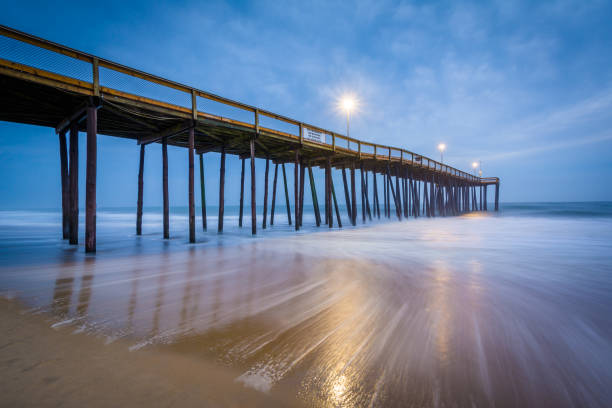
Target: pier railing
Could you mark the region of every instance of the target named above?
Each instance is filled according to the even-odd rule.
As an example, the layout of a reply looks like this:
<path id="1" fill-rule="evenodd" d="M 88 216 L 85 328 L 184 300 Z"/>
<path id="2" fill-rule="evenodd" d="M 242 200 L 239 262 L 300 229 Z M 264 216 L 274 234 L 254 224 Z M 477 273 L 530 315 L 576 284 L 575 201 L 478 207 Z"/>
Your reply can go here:
<path id="1" fill-rule="evenodd" d="M 408 164 L 476 183 L 486 180 L 406 149 L 359 140 L 301 121 L 160 77 L 105 59 L 58 44 L 0 25 L 0 74 L 11 70 L 11 75 L 18 75 L 25 79 L 34 79 L 38 82 L 80 94 L 95 96 L 114 96 L 171 110 L 195 118 L 212 119 L 230 124 L 297 140 L 304 144 L 323 146 L 328 149 L 355 155 L 361 159 L 373 159 Z M 325 136 L 320 142 L 306 139 L 303 133 L 309 129 Z"/>

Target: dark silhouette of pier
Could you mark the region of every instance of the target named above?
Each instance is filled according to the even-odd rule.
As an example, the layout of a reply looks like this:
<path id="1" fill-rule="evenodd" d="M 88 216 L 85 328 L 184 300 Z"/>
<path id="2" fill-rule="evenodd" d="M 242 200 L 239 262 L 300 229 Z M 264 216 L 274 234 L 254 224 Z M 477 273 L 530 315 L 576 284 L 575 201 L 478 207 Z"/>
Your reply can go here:
<path id="1" fill-rule="evenodd" d="M 168 145 L 186 147 L 189 172 L 189 242 L 195 242 L 195 154 L 199 158 L 203 229 L 207 229 L 203 162 L 206 152 L 221 153 L 218 231 L 223 231 L 225 164 L 226 154 L 237 155 L 242 160 L 239 226 L 243 225 L 245 160 L 250 159 L 251 217 L 252 235 L 257 233 L 255 158 L 265 159 L 265 178 L 262 229 L 270 225 L 274 225 L 279 171 L 280 165 L 288 222 L 298 230 L 302 225 L 306 175 L 307 171 L 317 226 L 343 227 L 332 171 L 342 170 L 344 198 L 350 223 L 356 226 L 358 217 L 356 183 L 360 183 L 362 223 L 380 216 L 403 218 L 459 215 L 468 211 L 487 211 L 487 186 L 495 185 L 495 211 L 499 202 L 499 179 L 477 177 L 424 156 L 404 149 L 358 140 L 262 109 L 209 93 L 45 40 L 4 26 L 0 28 L 0 120 L 53 127 L 59 137 L 63 219 L 63 237 L 73 244 L 78 244 L 78 132 L 87 132 L 86 159 L 85 251 L 94 252 L 96 248 L 96 199 L 97 135 L 103 135 L 134 139 L 140 146 L 140 163 L 138 176 L 137 235 L 142 232 L 144 158 L 147 144 L 162 143 L 163 171 L 163 236 L 169 239 Z M 319 205 L 312 167 L 324 168 L 325 173 L 323 209 Z M 286 164 L 293 164 L 293 219 L 291 208 Z M 271 206 L 268 210 L 268 185 L 271 161 L 274 166 Z M 228 114 L 222 115 L 205 112 L 211 103 Z M 383 186 L 378 185 L 376 174 L 382 176 Z M 359 169 L 360 181 L 355 179 Z"/>

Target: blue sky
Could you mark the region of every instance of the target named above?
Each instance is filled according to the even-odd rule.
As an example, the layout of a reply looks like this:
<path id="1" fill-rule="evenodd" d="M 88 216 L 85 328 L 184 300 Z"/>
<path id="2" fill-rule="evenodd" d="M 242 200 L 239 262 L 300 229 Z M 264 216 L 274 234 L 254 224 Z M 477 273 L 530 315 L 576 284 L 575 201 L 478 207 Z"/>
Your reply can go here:
<path id="1" fill-rule="evenodd" d="M 351 120 L 351 136 L 401 147 L 437 158 L 436 144 L 446 142 L 445 162 L 468 171 L 472 160 L 482 160 L 484 174 L 502 177 L 501 201 L 559 201 L 612 200 L 612 69 L 612 2 L 563 0 L 546 2 L 392 2 L 386 1 L 322 2 L 96 2 L 29 3 L 3 2 L 0 23 L 149 72 L 343 133 L 346 124 L 335 108 L 337 97 L 346 92 L 357 94 L 361 107 Z M 0 208 L 58 207 L 59 203 L 59 164 L 57 136 L 50 129 L 0 122 Z M 99 137 L 99 206 L 131 206 L 135 205 L 138 148 L 133 141 Z M 145 205 L 161 204 L 161 165 L 159 147 L 154 145 L 147 153 L 145 176 Z M 172 148 L 169 162 L 173 205 L 186 205 L 186 151 Z M 210 203 L 217 203 L 218 155 L 210 153 L 205 161 Z M 228 201 L 237 201 L 239 177 L 238 159 L 228 160 Z M 262 170 L 257 183 L 262 187 Z"/>

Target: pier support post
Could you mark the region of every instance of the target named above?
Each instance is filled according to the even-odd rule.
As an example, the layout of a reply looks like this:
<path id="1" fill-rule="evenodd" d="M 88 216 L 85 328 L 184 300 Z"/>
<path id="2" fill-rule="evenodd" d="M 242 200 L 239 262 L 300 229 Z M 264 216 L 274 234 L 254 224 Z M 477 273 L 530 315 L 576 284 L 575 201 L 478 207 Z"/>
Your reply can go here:
<path id="1" fill-rule="evenodd" d="M 283 162 L 282 167 L 282 169 L 284 184 L 285 199 L 286 203 L 286 208 L 288 220 L 288 224 L 290 225 L 292 224 L 290 202 L 288 192 L 288 187 L 286 173 L 285 165 Z"/>
<path id="2" fill-rule="evenodd" d="M 63 239 L 68 239 L 70 234 L 70 224 L 69 220 L 70 216 L 70 209 L 69 205 L 70 199 L 69 187 L 68 164 L 66 134 L 66 130 L 63 130 L 58 134 L 59 138 L 60 162 L 61 188 L 62 194 L 62 235 Z"/>
<path id="3" fill-rule="evenodd" d="M 366 208 L 366 212 L 370 221 L 372 221 L 372 210 L 370 205 L 369 196 L 369 189 L 368 172 L 369 171 L 365 170 L 365 194 Z"/>
<path id="4" fill-rule="evenodd" d="M 401 220 L 400 208 L 399 207 L 396 193 L 395 192 L 393 187 L 393 183 L 390 172 L 390 168 L 388 164 L 387 166 L 387 171 L 388 189 L 391 190 L 395 206 L 396 212 L 396 214 L 399 220 Z M 390 206 L 389 204 L 389 208 L 390 210 Z"/>
<path id="5" fill-rule="evenodd" d="M 345 167 L 343 165 L 342 172 L 343 180 L 345 196 L 345 200 L 348 216 L 352 224 L 352 211 L 351 202 L 349 194 L 348 185 Z"/>
<path id="6" fill-rule="evenodd" d="M 243 157 L 241 160 L 241 185 L 240 190 L 239 211 L 239 227 L 241 228 L 243 225 L 243 221 L 244 199 L 244 187 L 245 165 L 245 160 Z"/>
<path id="7" fill-rule="evenodd" d="M 338 228 L 342 228 L 342 224 L 340 214 L 339 207 L 337 201 L 332 177 L 330 177 L 330 181 L 332 194 L 333 200 L 334 205 L 338 224 Z"/>
<path id="8" fill-rule="evenodd" d="M 483 211 L 483 187 L 484 186 L 480 185 L 480 201 L 479 210 L 482 211 Z"/>
<path id="9" fill-rule="evenodd" d="M 189 214 L 189 242 L 194 244 L 196 240 L 195 235 L 195 198 L 194 189 L 195 169 L 194 156 L 195 132 L 193 127 L 189 128 L 188 141 L 189 144 L 188 151 L 189 177 L 188 182 L 189 182 L 188 186 Z"/>
<path id="10" fill-rule="evenodd" d="M 85 252 L 96 252 L 96 192 L 97 170 L 97 108 L 94 106 L 88 106 L 86 110 L 87 112 L 86 124 L 87 132 L 87 146 L 86 169 L 86 205 L 85 228 Z"/>
<path id="11" fill-rule="evenodd" d="M 267 217 L 267 212 L 268 194 L 269 162 L 269 158 L 266 158 L 265 174 L 264 189 L 264 195 L 263 214 L 262 229 L 266 229 Z"/>
<path id="12" fill-rule="evenodd" d="M 379 198 L 377 188 L 377 174 L 375 169 L 373 172 L 373 187 L 374 191 L 373 200 L 373 207 L 374 205 L 373 211 L 375 211 L 375 213 L 378 219 L 380 219 L 380 213 Z"/>
<path id="13" fill-rule="evenodd" d="M 298 231 L 300 226 L 299 217 L 299 159 L 299 151 L 296 150 L 295 156 L 294 171 L 294 203 L 295 207 L 294 210 L 295 226 L 295 230 Z"/>
<path id="14" fill-rule="evenodd" d="M 428 218 L 431 217 L 430 206 L 429 194 L 428 189 L 428 181 L 424 179 L 423 188 L 423 193 L 424 203 L 426 210 L 425 209 L 425 214 Z"/>
<path id="15" fill-rule="evenodd" d="M 385 174 L 385 214 L 387 218 L 390 218 L 390 193 L 389 188 L 390 180 L 388 172 L 386 173 Z"/>
<path id="16" fill-rule="evenodd" d="M 431 216 L 435 218 L 436 208 L 435 185 L 435 178 L 432 174 L 430 181 L 431 179 L 430 188 L 430 206 Z"/>
<path id="17" fill-rule="evenodd" d="M 407 189 L 407 185 L 406 181 L 405 170 L 404 169 L 402 176 L 401 181 L 402 179 L 402 190 L 403 208 L 404 218 L 408 219 L 409 214 L 408 210 Z"/>
<path id="18" fill-rule="evenodd" d="M 70 218 L 69 239 L 69 243 L 73 245 L 78 245 L 78 217 L 79 213 L 78 202 L 78 124 L 74 122 L 70 125 L 69 168 L 70 192 Z"/>
<path id="19" fill-rule="evenodd" d="M 320 211 L 319 209 L 318 200 L 316 192 L 316 187 L 311 166 L 308 166 L 309 178 L 309 183 L 310 183 L 312 199 L 314 212 L 315 214 L 315 218 L 316 226 L 319 227 L 321 223 Z"/>
<path id="20" fill-rule="evenodd" d="M 363 162 L 360 162 L 360 176 L 361 182 L 360 186 L 361 198 L 361 203 L 362 223 L 364 223 L 365 225 L 366 219 L 366 215 L 365 194 L 365 184 L 364 169 Z"/>
<path id="21" fill-rule="evenodd" d="M 277 185 L 278 169 L 278 163 L 276 163 L 275 166 L 274 177 L 273 182 L 273 186 L 272 199 L 271 208 L 270 225 L 273 226 L 274 224 L 274 216 L 275 212 L 276 196 Z"/>
<path id="22" fill-rule="evenodd" d="M 325 163 L 324 174 L 324 224 L 327 225 L 329 224 L 329 201 L 328 192 L 329 194 L 328 187 L 328 177 L 327 166 Z"/>
<path id="23" fill-rule="evenodd" d="M 402 200 L 400 190 L 400 186 L 398 170 L 396 168 L 396 176 L 395 174 L 396 187 L 395 192 L 396 190 L 396 195 L 397 215 L 399 220 L 401 220 L 403 211 L 402 208 Z"/>
<path id="24" fill-rule="evenodd" d="M 329 228 L 333 228 L 333 219 L 332 196 L 332 183 L 331 176 L 332 178 L 331 169 L 331 159 L 327 157 L 326 166 L 326 172 L 327 178 L 326 176 L 327 184 L 326 182 L 327 197 L 327 201 L 326 206 L 328 210 L 328 224 Z"/>
<path id="25" fill-rule="evenodd" d="M 224 203 L 224 195 L 225 173 L 225 162 L 226 156 L 225 149 L 225 145 L 221 146 L 220 170 L 219 193 L 219 198 L 218 221 L 218 233 L 223 233 Z"/>
<path id="26" fill-rule="evenodd" d="M 499 211 L 499 183 L 498 181 L 495 185 L 495 205 L 494 209 L 495 211 Z"/>
<path id="27" fill-rule="evenodd" d="M 356 196 L 355 173 L 355 166 L 354 161 L 351 165 L 350 173 L 351 181 L 351 206 L 352 204 L 351 213 L 352 218 L 351 221 L 353 226 L 356 226 L 357 207 L 356 200 Z"/>
<path id="28" fill-rule="evenodd" d="M 483 187 L 484 187 L 484 211 L 488 211 L 488 201 L 487 197 L 488 189 L 488 185 L 485 184 Z"/>
<path id="29" fill-rule="evenodd" d="M 251 222 L 252 226 L 252 235 L 256 235 L 257 231 L 256 210 L 256 185 L 255 162 L 255 139 L 251 137 L 250 144 L 250 148 L 251 186 L 251 212 L 252 220 Z"/>
<path id="30" fill-rule="evenodd" d="M 142 235 L 142 228 L 143 206 L 143 176 L 144 168 L 145 148 L 146 144 L 141 144 L 140 149 L 139 167 L 138 178 L 138 186 L 137 207 L 136 230 L 136 235 Z"/>
<path id="31" fill-rule="evenodd" d="M 304 226 L 303 225 L 303 211 L 304 201 L 305 169 L 305 165 L 302 161 L 302 163 L 300 163 L 300 189 L 299 193 L 300 197 L 299 212 L 300 227 Z"/>
<path id="32" fill-rule="evenodd" d="M 202 227 L 205 232 L 207 229 L 207 221 L 206 204 L 205 185 L 204 178 L 203 155 L 202 153 L 199 154 L 200 176 L 201 198 Z"/>
<path id="33" fill-rule="evenodd" d="M 312 195 L 312 205 L 314 210 L 315 216 L 315 222 L 317 225 L 317 227 L 321 226 L 321 214 L 319 211 L 319 200 L 317 197 L 317 188 L 314 181 L 314 177 L 312 174 L 312 167 L 308 166 L 308 180 L 310 184 L 310 192 Z"/>
<path id="34" fill-rule="evenodd" d="M 163 137 L 162 142 L 162 178 L 163 200 L 163 239 L 169 239 L 169 205 L 168 182 L 168 166 L 167 143 L 167 139 Z"/>

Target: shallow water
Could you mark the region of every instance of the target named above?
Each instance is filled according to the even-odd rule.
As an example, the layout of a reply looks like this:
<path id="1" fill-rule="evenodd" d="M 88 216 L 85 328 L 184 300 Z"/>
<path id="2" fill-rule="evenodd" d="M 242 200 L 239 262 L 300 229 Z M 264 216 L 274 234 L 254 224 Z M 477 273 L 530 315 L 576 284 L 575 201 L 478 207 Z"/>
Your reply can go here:
<path id="1" fill-rule="evenodd" d="M 208 217 L 210 232 L 198 232 L 198 244 L 186 245 L 186 218 L 180 211 L 171 219 L 173 240 L 162 241 L 160 215 L 152 209 L 145 216 L 143 237 L 133 236 L 134 214 L 120 210 L 102 211 L 98 217 L 98 253 L 92 257 L 58 239 L 61 232 L 59 212 L 0 212 L 0 291 L 7 296 L 16 296 L 35 310 L 53 314 L 55 327 L 67 325 L 110 340 L 126 338 L 133 349 L 160 347 L 233 367 L 241 372 L 236 381 L 266 393 L 291 390 L 302 404 L 322 406 L 612 406 L 612 207 L 611 203 L 540 204 L 504 205 L 500 214 L 471 214 L 460 217 L 381 222 L 364 227 L 338 229 L 314 228 L 312 214 L 305 214 L 305 230 L 296 235 L 277 208 L 276 225 L 251 239 L 249 224 L 239 230 L 234 211 L 226 219 L 226 232 L 218 237 L 215 217 Z"/>

